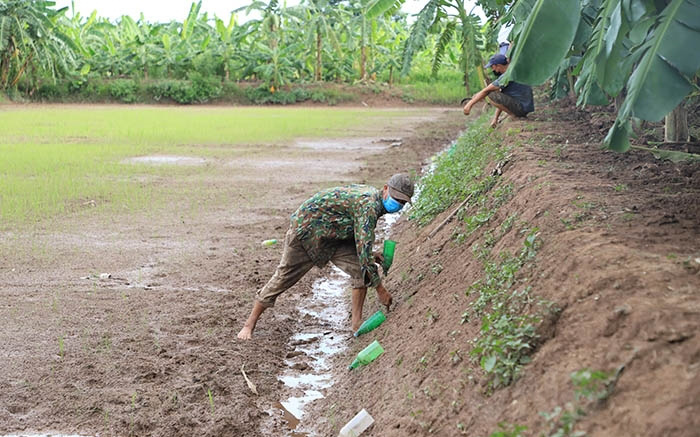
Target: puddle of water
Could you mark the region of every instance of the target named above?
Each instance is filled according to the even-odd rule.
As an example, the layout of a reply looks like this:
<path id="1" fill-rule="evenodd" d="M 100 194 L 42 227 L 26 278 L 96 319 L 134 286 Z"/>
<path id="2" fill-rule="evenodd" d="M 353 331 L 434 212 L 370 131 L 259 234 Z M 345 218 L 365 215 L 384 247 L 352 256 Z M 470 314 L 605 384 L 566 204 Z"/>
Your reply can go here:
<path id="1" fill-rule="evenodd" d="M 333 377 L 329 359 L 346 348 L 349 335 L 344 335 L 348 311 L 348 301 L 342 296 L 349 283 L 349 276 L 333 265 L 330 277 L 317 279 L 312 286 L 313 297 L 304 301 L 299 308 L 302 315 L 310 315 L 319 321 L 310 330 L 293 336 L 288 343 L 294 347 L 294 356 L 284 361 L 290 367 L 278 378 L 297 395 L 281 402 L 297 419 L 301 419 L 308 404 L 323 397 L 322 390 L 331 386 Z"/>
<path id="2" fill-rule="evenodd" d="M 298 141 L 294 144 L 299 147 L 310 148 L 316 150 L 361 150 L 380 151 L 390 147 L 390 143 L 374 138 L 348 138 L 344 139 L 332 139 L 310 140 L 304 140 Z"/>
<path id="3" fill-rule="evenodd" d="M 298 426 L 300 421 L 282 404 L 282 403 L 278 402 L 274 404 L 274 407 L 280 409 L 283 413 L 283 419 L 287 421 L 288 427 L 292 430 L 291 437 L 305 437 L 309 435 L 307 433 L 294 431 Z"/>
<path id="4" fill-rule="evenodd" d="M 135 157 L 127 159 L 121 162 L 127 163 L 136 164 L 165 165 L 202 165 L 206 163 L 206 160 L 202 158 L 182 156 L 164 155 L 153 155 L 149 156 Z"/>

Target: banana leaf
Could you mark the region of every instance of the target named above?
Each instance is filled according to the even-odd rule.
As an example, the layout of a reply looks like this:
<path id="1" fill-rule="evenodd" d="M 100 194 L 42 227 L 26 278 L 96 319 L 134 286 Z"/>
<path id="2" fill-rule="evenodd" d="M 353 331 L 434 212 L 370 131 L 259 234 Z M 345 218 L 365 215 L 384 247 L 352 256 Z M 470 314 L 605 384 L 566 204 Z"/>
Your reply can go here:
<path id="1" fill-rule="evenodd" d="M 405 0 L 375 0 L 368 5 L 368 8 L 365 16 L 369 20 L 374 19 L 390 10 L 395 10 L 399 9 Z"/>
<path id="2" fill-rule="evenodd" d="M 580 0 L 537 0 L 518 38 L 510 65 L 503 80 L 511 80 L 530 85 L 539 85 L 545 82 L 555 72 L 570 49 L 577 30 L 581 15 Z"/>
<path id="3" fill-rule="evenodd" d="M 693 89 L 691 81 L 687 78 L 694 76 L 700 67 L 700 51 L 692 48 L 700 39 L 700 0 L 673 0 L 661 13 L 658 22 L 648 40 L 636 50 L 644 54 L 627 82 L 627 97 L 621 107 L 617 119 L 605 139 L 605 146 L 617 151 L 627 151 L 630 146 L 628 137 L 630 132 L 629 119 L 635 117 L 650 121 L 659 121 L 682 101 Z"/>

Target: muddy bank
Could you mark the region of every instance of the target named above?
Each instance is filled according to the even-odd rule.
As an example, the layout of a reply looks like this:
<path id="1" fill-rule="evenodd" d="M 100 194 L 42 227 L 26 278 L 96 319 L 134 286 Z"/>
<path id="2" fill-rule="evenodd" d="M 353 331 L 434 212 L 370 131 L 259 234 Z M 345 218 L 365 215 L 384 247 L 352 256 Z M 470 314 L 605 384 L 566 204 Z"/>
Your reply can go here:
<path id="1" fill-rule="evenodd" d="M 498 423 L 526 426 L 525 436 L 551 435 L 564 428 L 566 421 L 589 436 L 696 436 L 700 425 L 700 247 L 700 166 L 663 162 L 644 152 L 617 154 L 600 150 L 599 142 L 607 130 L 588 114 L 571 107 L 548 106 L 528 122 L 507 122 L 500 128 L 515 147 L 497 186 L 511 185 L 514 193 L 476 233 L 465 236 L 464 218 L 477 211 L 472 206 L 430 238 L 430 234 L 456 205 L 422 229 L 401 219 L 396 228 L 397 252 L 388 285 L 398 304 L 386 322 L 368 338 L 357 342 L 335 361 L 339 370 L 370 340 L 378 339 L 386 351 L 375 363 L 351 373 L 339 371 L 338 380 L 312 414 L 319 435 L 333 435 L 363 407 L 377 420 L 366 436 L 453 435 L 488 436 L 499 429 Z M 520 377 L 506 388 L 493 388 L 479 363 L 469 356 L 482 323 L 481 317 L 464 317 L 480 293 L 466 293 L 470 285 L 485 278 L 484 265 L 477 257 L 478 247 L 490 246 L 492 254 L 522 252 L 526 231 L 537 228 L 537 254 L 518 271 L 513 289 L 522 291 L 526 312 L 543 305 L 529 364 L 524 365 Z M 584 368 L 607 374 L 597 399 L 588 399 L 581 387 L 574 386 L 571 374 Z"/>

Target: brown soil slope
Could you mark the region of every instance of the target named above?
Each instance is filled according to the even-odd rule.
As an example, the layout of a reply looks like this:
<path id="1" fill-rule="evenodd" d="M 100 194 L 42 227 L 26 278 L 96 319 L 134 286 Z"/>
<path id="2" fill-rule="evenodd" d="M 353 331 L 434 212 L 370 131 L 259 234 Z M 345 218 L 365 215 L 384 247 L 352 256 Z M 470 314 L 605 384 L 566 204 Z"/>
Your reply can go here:
<path id="1" fill-rule="evenodd" d="M 498 422 L 528 426 L 522 435 L 573 435 L 573 429 L 589 436 L 699 436 L 700 430 L 700 165 L 662 162 L 645 152 L 633 151 L 622 155 L 599 149 L 605 124 L 583 112 L 551 105 L 527 122 L 507 122 L 499 128 L 516 147 L 500 178 L 513 184 L 513 195 L 483 227 L 458 244 L 452 236 L 463 231 L 463 220 L 455 219 L 429 239 L 429 235 L 456 205 L 422 229 L 402 219 L 393 232 L 398 242 L 395 262 L 387 284 L 397 303 L 387 322 L 373 333 L 359 339 L 336 364 L 341 370 L 362 347 L 376 337 L 387 351 L 376 362 L 340 377 L 326 399 L 317 403 L 313 419 L 321 435 L 334 435 L 359 409 L 366 408 L 376 421 L 366 436 L 453 435 L 488 436 L 499 429 Z M 523 247 L 523 229 L 539 227 L 537 255 L 518 272 L 514 289 L 531 287 L 525 309 L 534 311 L 537 302 L 551 302 L 538 327 L 531 363 L 524 366 L 520 378 L 505 388 L 490 389 L 482 369 L 468 356 L 477 335 L 482 321 L 475 317 L 462 324 L 462 315 L 477 295 L 464 294 L 470 284 L 484 277 L 484 268 L 471 249 L 490 237 L 494 255 L 500 252 L 518 253 Z M 602 399 L 577 398 L 570 374 L 584 368 L 609 372 Z M 518 216 L 511 228 L 502 226 L 506 218 Z M 548 421 L 543 414 L 559 410 L 563 413 Z M 469 208 L 460 215 L 474 214 Z"/>

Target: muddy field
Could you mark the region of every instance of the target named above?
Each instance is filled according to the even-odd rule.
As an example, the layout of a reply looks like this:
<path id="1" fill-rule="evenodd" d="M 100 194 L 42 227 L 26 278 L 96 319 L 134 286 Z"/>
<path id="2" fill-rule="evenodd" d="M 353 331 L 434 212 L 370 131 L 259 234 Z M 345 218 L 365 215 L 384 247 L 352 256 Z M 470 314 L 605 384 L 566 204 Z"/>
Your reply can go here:
<path id="1" fill-rule="evenodd" d="M 381 185 L 394 171 L 418 171 L 426 159 L 453 140 L 465 122 L 459 111 L 427 108 L 418 115 L 394 119 L 377 128 L 368 127 L 349 133 L 353 138 L 332 138 L 279 146 L 276 159 L 252 154 L 243 160 L 206 164 L 231 167 L 224 177 L 212 178 L 205 192 L 220 191 L 232 194 L 219 202 L 207 198 L 206 208 L 196 209 L 173 203 L 166 213 L 120 214 L 95 217 L 89 213 L 90 201 L 78 206 L 79 212 L 25 230 L 3 229 L 0 261 L 0 435 L 50 433 L 110 436 L 145 435 L 163 436 L 220 435 L 243 436 L 284 435 L 290 432 L 278 402 L 292 395 L 278 379 L 289 367 L 283 362 L 291 350 L 290 337 L 318 322 L 313 316 L 300 317 L 297 304 L 308 296 L 310 286 L 320 272 L 305 278 L 261 319 L 254 342 L 242 343 L 234 338 L 249 310 L 253 294 L 272 275 L 282 248 L 263 248 L 259 242 L 269 238 L 282 238 L 293 210 L 318 188 L 353 182 Z M 169 156 L 149 157 L 153 165 L 199 165 Z M 260 394 L 252 395 L 241 373 L 242 366 Z"/>

